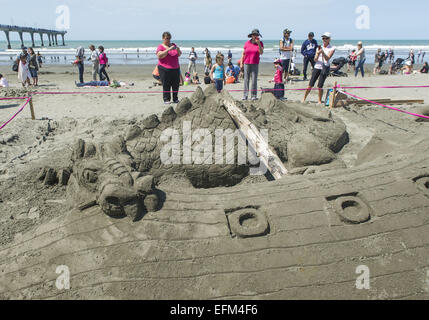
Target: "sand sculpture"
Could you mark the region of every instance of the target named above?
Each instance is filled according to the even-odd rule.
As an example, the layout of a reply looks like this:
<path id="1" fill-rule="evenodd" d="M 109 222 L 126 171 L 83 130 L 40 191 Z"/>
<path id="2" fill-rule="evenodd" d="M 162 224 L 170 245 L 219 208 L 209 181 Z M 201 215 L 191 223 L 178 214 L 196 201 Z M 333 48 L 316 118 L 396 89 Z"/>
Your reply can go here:
<path id="1" fill-rule="evenodd" d="M 249 169 L 254 163 L 249 158 L 245 164 L 238 164 L 239 137 L 233 144 L 225 144 L 223 157 L 232 152 L 234 156 L 234 164 L 219 163 L 211 159 L 204 158 L 202 162 L 194 153 L 187 156 L 184 146 L 189 138 L 189 145 L 194 151 L 202 141 L 194 137 L 191 132 L 202 128 L 211 136 L 216 136 L 216 130 L 237 130 L 236 125 L 225 109 L 223 103 L 224 96 L 217 93 L 212 86 L 204 92 L 199 87 L 190 99 L 184 98 L 174 111 L 170 106 L 160 117 L 153 115 L 146 118 L 139 124 L 129 127 L 127 131 L 107 142 L 101 143 L 79 140 L 74 145 L 70 167 L 57 172 L 51 168 L 44 168 L 38 178 L 46 184 L 60 183 L 68 186 L 68 194 L 72 204 L 82 210 L 98 204 L 106 215 L 116 218 L 127 216 L 136 221 L 146 213 L 158 210 L 160 200 L 154 185 L 162 176 L 183 172 L 195 188 L 209 188 L 236 185 L 249 175 Z M 298 168 L 328 164 L 336 159 L 336 155 L 348 141 L 346 127 L 341 120 L 333 118 L 329 113 L 298 108 L 292 104 L 286 104 L 275 99 L 273 95 L 268 93 L 257 103 L 248 105 L 237 103 L 240 108 L 250 120 L 260 129 L 269 128 L 268 133 L 269 144 L 277 153 L 281 160 L 291 168 Z M 180 140 L 172 140 L 171 152 L 177 152 L 179 163 L 164 163 L 161 155 L 166 145 L 161 137 L 167 130 L 174 130 L 180 134 Z M 191 134 L 185 137 L 185 124 L 188 124 Z M 215 152 L 213 147 L 211 158 Z"/>
<path id="2" fill-rule="evenodd" d="M 14 207 L 15 214 L 0 226 L 5 244 L 1 251 L 0 294 L 1 298 L 100 299 L 321 299 L 378 299 L 427 297 L 427 281 L 429 185 L 427 123 L 375 108 L 334 109 L 335 117 L 328 109 L 291 102 L 278 102 L 269 94 L 264 94 L 259 102 L 234 102 L 259 129 L 267 128 L 269 144 L 288 169 L 289 175 L 273 182 L 254 179 L 248 175 L 255 164 L 234 165 L 196 164 L 166 165 L 160 162 L 161 136 L 165 128 L 174 128 L 181 132 L 185 121 L 192 121 L 191 129 L 236 128 L 222 106 L 223 95 L 219 95 L 210 88 L 204 92 L 200 91 L 174 108 L 167 109 L 161 117 L 151 116 L 131 123 L 102 123 L 112 127 L 97 133 L 92 141 L 88 132 L 72 146 L 71 158 L 65 151 L 59 158 L 61 165 L 43 168 L 38 177 L 47 187 L 35 179 L 34 169 L 14 180 L 5 181 L 0 203 L 1 208 Z M 371 290 L 356 290 L 356 280 L 363 265 L 371 270 Z M 57 289 L 58 266 L 67 266 L 70 271 L 71 290 Z M 45 157 L 41 165 L 59 162 Z M 29 209 L 20 217 L 19 205 Z M 51 136 L 61 134 L 57 125 Z M 42 213 L 38 219 L 31 218 L 38 211 Z M 119 219 L 127 215 L 135 222 Z M 66 198 L 74 209 L 66 208 Z"/>

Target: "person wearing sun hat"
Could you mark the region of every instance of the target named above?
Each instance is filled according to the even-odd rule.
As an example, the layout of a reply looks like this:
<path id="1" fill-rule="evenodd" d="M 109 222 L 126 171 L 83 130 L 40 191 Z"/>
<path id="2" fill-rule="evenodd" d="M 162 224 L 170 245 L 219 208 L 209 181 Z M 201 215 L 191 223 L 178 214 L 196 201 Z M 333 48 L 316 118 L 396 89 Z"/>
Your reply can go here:
<path id="1" fill-rule="evenodd" d="M 262 41 L 260 41 L 260 37 L 262 37 L 258 29 L 253 29 L 247 38 L 252 38 L 245 43 L 243 52 L 242 56 L 240 60 L 240 65 L 243 66 L 244 64 L 244 95 L 243 100 L 248 100 L 250 78 L 252 78 L 251 94 L 252 100 L 257 100 L 257 81 L 259 68 L 260 58 L 264 51 L 264 46 Z"/>
<path id="2" fill-rule="evenodd" d="M 318 79 L 318 103 L 322 104 L 323 89 L 324 83 L 330 72 L 330 61 L 335 52 L 335 48 L 331 46 L 330 42 L 331 40 L 331 35 L 328 31 L 322 35 L 323 45 L 319 45 L 316 52 L 315 59 L 316 63 L 312 73 L 312 76 L 302 102 L 304 103 L 309 94 L 314 86 Z"/>
<path id="3" fill-rule="evenodd" d="M 290 69 L 291 57 L 292 53 L 294 49 L 294 42 L 292 38 L 290 36 L 292 32 L 292 31 L 286 28 L 283 32 L 283 37 L 280 41 L 279 49 L 280 57 L 282 64 L 283 71 L 285 72 L 285 80 L 287 81 L 289 75 L 288 74 Z"/>

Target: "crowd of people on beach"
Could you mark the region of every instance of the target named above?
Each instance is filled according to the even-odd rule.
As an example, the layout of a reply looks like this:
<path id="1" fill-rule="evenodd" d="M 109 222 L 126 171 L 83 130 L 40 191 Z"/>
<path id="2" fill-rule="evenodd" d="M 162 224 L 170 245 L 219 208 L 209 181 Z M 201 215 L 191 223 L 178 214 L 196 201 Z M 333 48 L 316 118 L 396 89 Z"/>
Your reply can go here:
<path id="1" fill-rule="evenodd" d="M 30 86 L 38 86 L 38 73 L 43 64 L 43 60 L 40 52 L 35 52 L 33 48 L 22 47 L 21 52 L 17 54 L 15 58 L 14 63 L 12 67 L 13 71 L 18 72 L 18 78 L 23 87 Z M 8 87 L 9 85 L 7 80 L 2 76 L 1 76 L 0 87 Z"/>
<path id="2" fill-rule="evenodd" d="M 85 55 L 85 49 L 81 46 L 77 48 L 76 53 L 76 60 L 72 63 L 77 66 L 79 73 L 79 83 L 75 83 L 78 87 L 89 86 L 106 86 L 110 85 L 110 78 L 107 72 L 107 70 L 110 66 L 108 57 L 103 46 L 101 45 L 96 49 L 95 45 L 91 44 L 89 48 L 91 55 L 87 58 Z M 85 66 L 84 68 L 85 60 L 90 61 L 92 66 L 92 81 L 88 82 L 84 82 L 84 74 Z"/>
<path id="3" fill-rule="evenodd" d="M 248 36 L 249 40 L 244 44 L 242 56 L 234 66 L 230 49 L 228 53 L 227 68 L 225 68 L 225 57 L 221 52 L 217 53 L 213 62 L 210 51 L 206 48 L 204 52 L 204 84 L 213 83 L 220 93 L 226 84 L 244 82 L 243 95 L 243 100 L 248 100 L 250 95 L 250 100 L 257 100 L 258 87 L 257 85 L 259 69 L 260 57 L 264 52 L 264 45 L 261 40 L 262 36 L 258 29 L 253 29 Z M 323 89 L 327 77 L 332 75 L 336 76 L 347 75 L 339 71 L 344 65 L 348 65 L 348 72 L 352 67 L 356 78 L 360 74 L 365 78 L 365 64 L 367 59 L 364 45 L 362 41 L 358 42 L 355 50 L 350 51 L 347 58 L 333 59 L 335 48 L 331 44 L 331 35 L 328 31 L 321 36 L 321 45 L 315 38 L 314 32 L 310 32 L 301 47 L 301 53 L 303 57 L 303 80 L 308 81 L 307 74 L 309 64 L 312 69 L 308 87 L 301 102 L 305 102 L 312 89 L 317 85 L 318 93 L 318 103 L 322 105 Z M 163 43 L 158 47 L 156 52 L 159 61 L 153 74 L 158 84 L 163 86 L 165 104 L 171 104 L 171 91 L 173 95 L 173 103 L 179 103 L 177 92 L 180 85 L 199 84 L 198 74 L 196 70 L 196 63 L 198 56 L 193 47 L 188 56 L 189 63 L 184 81 L 181 75 L 179 62 L 182 52 L 176 44 L 171 42 L 171 35 L 168 31 L 162 35 Z M 284 99 L 284 86 L 295 73 L 295 62 L 296 54 L 295 43 L 291 36 L 292 30 L 284 29 L 282 38 L 279 43 L 279 57 L 274 62 L 275 73 L 274 78 L 269 82 L 274 83 L 273 94 L 279 99 Z M 428 63 L 424 63 L 420 71 L 413 71 L 413 66 L 419 61 L 423 62 L 425 52 L 420 50 L 416 58 L 413 50 L 411 50 L 407 59 L 396 58 L 393 49 L 383 51 L 379 49 L 375 56 L 374 74 L 395 74 L 428 73 Z M 391 64 L 389 72 L 381 69 L 386 62 Z M 158 72 L 161 67 L 162 72 Z"/>
<path id="4" fill-rule="evenodd" d="M 261 57 L 264 53 L 264 44 L 261 40 L 262 36 L 258 29 L 253 29 L 248 35 L 249 40 L 245 42 L 241 56 L 234 64 L 232 52 L 228 50 L 226 58 L 222 52 L 218 51 L 214 57 L 207 47 L 204 51 L 204 71 L 203 84 L 213 84 L 220 93 L 225 85 L 243 82 L 243 100 L 257 100 L 259 67 Z M 361 40 L 357 43 L 356 48 L 349 52 L 347 58 L 341 58 L 333 59 L 336 49 L 331 45 L 331 35 L 328 31 L 322 35 L 320 45 L 316 39 L 314 32 L 309 32 L 308 37 L 302 44 L 300 51 L 303 58 L 302 80 L 310 82 L 302 100 L 304 103 L 312 90 L 317 85 L 318 93 L 318 103 L 322 104 L 323 88 L 327 77 L 331 75 L 341 76 L 340 69 L 347 64 L 347 71 L 353 70 L 356 78 L 359 74 L 365 78 L 365 65 L 367 58 L 365 47 Z M 200 85 L 200 78 L 197 71 L 198 54 L 193 46 L 187 57 L 188 65 L 183 77 L 179 61 L 183 51 L 172 40 L 171 32 L 163 32 L 162 37 L 162 42 L 157 48 L 156 53 L 158 63 L 152 73 L 157 85 L 162 86 L 164 104 L 178 103 L 179 86 Z M 113 86 L 117 87 L 126 84 L 115 81 L 112 83 L 107 71 L 110 66 L 108 57 L 103 46 L 89 45 L 90 57 L 85 57 L 85 48 L 81 46 L 77 48 L 73 64 L 78 68 L 79 78 L 78 87 L 93 86 Z M 295 64 L 297 52 L 294 40 L 291 36 L 292 30 L 286 28 L 279 42 L 279 55 L 274 62 L 274 76 L 270 83 L 274 83 L 273 94 L 279 99 L 285 99 L 285 85 L 290 81 L 292 76 L 302 74 L 296 68 Z M 393 49 L 386 50 L 378 49 L 375 56 L 373 74 L 400 74 L 429 73 L 428 62 L 424 62 L 425 51 L 419 50 L 416 55 L 412 49 L 406 59 L 396 58 Z M 32 48 L 23 47 L 21 52 L 15 58 L 13 70 L 17 72 L 20 83 L 24 86 L 38 86 L 38 73 L 44 62 L 44 58 Z M 85 61 L 91 62 L 92 72 L 92 81 L 84 82 Z M 0 74 L 0 87 L 8 87 L 8 81 Z M 424 64 L 419 71 L 413 69 L 415 64 L 420 62 Z M 390 64 L 389 71 L 383 70 L 384 64 Z M 309 80 L 307 77 L 310 65 L 311 75 Z"/>
<path id="5" fill-rule="evenodd" d="M 264 45 L 261 40 L 262 36 L 258 29 L 253 29 L 248 35 L 249 40 L 245 42 L 242 54 L 236 65 L 233 64 L 231 50 L 228 51 L 228 67 L 225 69 L 225 56 L 220 52 L 216 53 L 214 64 L 209 49 L 205 49 L 204 70 L 205 74 L 204 83 L 213 83 L 218 92 L 222 91 L 225 84 L 244 81 L 243 100 L 249 100 L 249 94 L 252 101 L 257 100 L 259 67 L 261 56 L 264 52 Z M 182 54 L 181 50 L 172 40 L 171 33 L 165 31 L 162 36 L 162 43 L 158 47 L 156 51 L 158 63 L 153 73 L 154 77 L 163 88 L 163 99 L 165 104 L 179 103 L 178 95 L 179 87 L 182 82 L 179 60 Z M 313 69 L 308 89 L 305 93 L 303 101 L 305 101 L 312 89 L 316 84 L 319 89 L 319 103 L 322 103 L 323 89 L 324 84 L 330 72 L 330 62 L 335 52 L 335 48 L 330 44 L 331 35 L 328 31 L 322 35 L 322 44 L 318 45 L 313 32 L 309 32 L 308 39 L 302 44 L 301 53 L 304 57 L 304 80 L 307 80 L 307 71 L 309 63 Z M 279 99 L 284 99 L 284 85 L 289 79 L 294 63 L 295 52 L 294 41 L 291 37 L 292 30 L 285 29 L 279 43 L 279 58 L 274 61 L 275 74 L 273 80 L 269 81 L 274 83 L 273 94 Z M 198 77 L 196 70 L 196 63 L 198 56 L 193 47 L 188 57 L 189 62 L 184 83 L 193 83 Z M 193 73 L 193 80 L 189 77 Z"/>

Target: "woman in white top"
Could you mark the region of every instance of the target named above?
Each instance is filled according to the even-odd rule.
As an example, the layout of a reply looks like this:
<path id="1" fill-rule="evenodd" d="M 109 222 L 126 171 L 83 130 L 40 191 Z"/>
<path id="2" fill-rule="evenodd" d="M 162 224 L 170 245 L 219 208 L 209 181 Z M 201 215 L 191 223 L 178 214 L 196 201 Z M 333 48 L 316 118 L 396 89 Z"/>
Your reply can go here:
<path id="1" fill-rule="evenodd" d="M 360 69 L 361 71 L 362 77 L 364 77 L 364 66 L 366 59 L 365 50 L 361 41 L 359 43 L 358 41 L 357 47 L 358 51 L 354 53 L 354 57 L 355 55 L 357 58 L 357 66 L 355 70 L 355 76 L 356 78 Z"/>
<path id="2" fill-rule="evenodd" d="M 328 31 L 322 37 L 323 45 L 318 47 L 315 57 L 315 66 L 313 70 L 311 79 L 308 88 L 305 93 L 304 97 L 302 101 L 304 103 L 309 94 L 314 86 L 318 79 L 318 104 L 322 104 L 323 89 L 324 83 L 330 72 L 330 61 L 335 52 L 335 48 L 330 45 L 331 35 Z"/>
<path id="3" fill-rule="evenodd" d="M 18 78 L 21 82 L 23 87 L 25 87 L 26 83 L 29 87 L 31 84 L 30 80 L 32 80 L 32 77 L 30 73 L 28 64 L 26 56 L 21 56 L 19 64 L 18 74 Z"/>

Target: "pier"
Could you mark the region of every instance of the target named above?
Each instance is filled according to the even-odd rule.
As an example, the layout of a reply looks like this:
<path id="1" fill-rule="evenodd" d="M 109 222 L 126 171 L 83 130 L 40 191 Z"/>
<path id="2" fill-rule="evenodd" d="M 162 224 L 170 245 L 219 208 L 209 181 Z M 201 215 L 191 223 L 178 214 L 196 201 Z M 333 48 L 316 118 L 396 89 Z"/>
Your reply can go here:
<path id="1" fill-rule="evenodd" d="M 21 42 L 21 47 L 24 47 L 24 43 L 23 36 L 24 33 L 29 33 L 31 37 L 32 45 L 35 48 L 35 40 L 34 35 L 37 34 L 40 36 L 41 44 L 42 47 L 45 46 L 44 42 L 43 35 L 47 35 L 48 39 L 49 46 L 58 46 L 58 35 L 62 36 L 62 46 L 65 46 L 65 42 L 64 37 L 67 31 L 63 31 L 44 29 L 28 27 L 13 26 L 9 25 L 4 25 L 0 24 L 0 31 L 3 31 L 5 33 L 8 45 L 8 49 L 11 49 L 10 36 L 10 32 L 18 32 Z"/>

